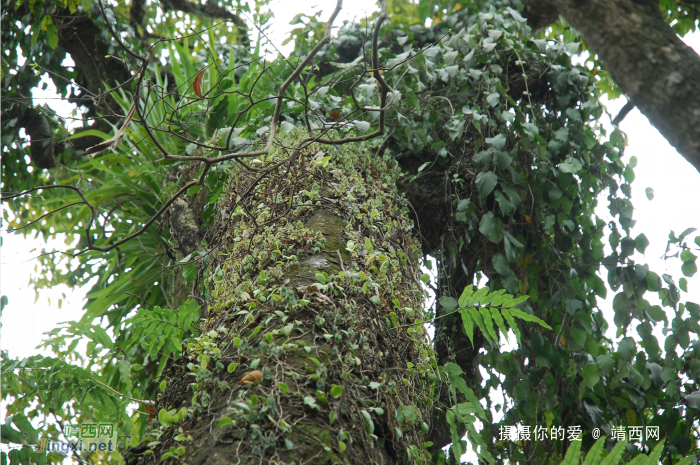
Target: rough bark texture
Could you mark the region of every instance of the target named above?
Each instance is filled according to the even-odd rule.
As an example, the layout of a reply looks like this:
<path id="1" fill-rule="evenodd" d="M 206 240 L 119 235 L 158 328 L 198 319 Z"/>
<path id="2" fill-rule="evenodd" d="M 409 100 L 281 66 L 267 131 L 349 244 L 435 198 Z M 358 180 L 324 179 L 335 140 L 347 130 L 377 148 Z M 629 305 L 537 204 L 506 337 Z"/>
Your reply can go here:
<path id="1" fill-rule="evenodd" d="M 466 286 L 473 284 L 476 270 L 479 263 L 483 272 L 489 275 L 493 272 L 491 264 L 493 255 L 499 250 L 483 237 L 479 236 L 456 252 L 455 260 L 450 258 L 449 243 L 459 244 L 465 233 L 466 224 L 455 221 L 455 199 L 471 198 L 475 202 L 479 194 L 473 182 L 477 172 L 472 160 L 473 152 L 464 153 L 461 165 L 461 176 L 471 181 L 460 187 L 449 181 L 453 174 L 447 166 L 434 165 L 424 171 L 421 177 L 409 183 L 399 182 L 399 189 L 406 197 L 410 204 L 409 215 L 414 222 L 414 235 L 420 238 L 423 253 L 437 259 L 438 276 L 436 300 L 443 296 L 459 296 Z M 479 352 L 484 342 L 483 334 L 476 330 L 473 345 L 462 329 L 461 316 L 457 313 L 444 317 L 441 305 L 437 301 L 435 308 L 436 314 L 434 344 L 438 365 L 443 366 L 449 362 L 456 363 L 466 375 L 466 382 L 478 393 L 481 387 L 476 378 Z M 429 439 L 433 444 L 431 451 L 436 452 L 452 442 L 450 429 L 445 417 L 445 408 L 453 403 L 446 388 L 437 392 L 438 400 L 432 413 L 432 426 Z M 418 154 L 399 157 L 402 170 L 415 175 L 418 169 L 427 159 Z M 461 436 L 466 432 L 463 424 L 457 427 Z M 465 400 L 458 394 L 460 402 Z"/>
<path id="2" fill-rule="evenodd" d="M 170 222 L 174 236 L 178 244 L 178 247 L 183 256 L 187 256 L 198 249 L 200 237 L 199 236 L 199 229 L 197 219 L 194 214 L 187 201 L 181 198 L 175 200 L 170 208 Z"/>
<path id="3" fill-rule="evenodd" d="M 25 128 L 25 132 L 31 139 L 30 152 L 32 163 L 39 168 L 43 169 L 54 168 L 57 164 L 55 153 L 56 143 L 52 136 L 52 132 L 47 118 L 36 110 L 32 108 L 28 108 L 24 113 L 20 122 L 20 126 Z"/>
<path id="4" fill-rule="evenodd" d="M 562 15 L 584 38 L 588 47 L 598 54 L 614 79 L 637 107 L 684 158 L 700 171 L 700 78 L 700 57 L 678 37 L 662 16 L 657 0 L 551 0 L 544 3 L 537 1 L 528 1 L 537 27 L 543 27 L 543 18 L 556 18 L 555 11 Z M 548 6 L 554 7 L 547 16 L 543 10 Z"/>
<path id="5" fill-rule="evenodd" d="M 267 464 L 393 464 L 404 463 L 408 457 L 429 454 L 425 450 L 436 383 L 435 366 L 423 328 L 424 295 L 417 274 L 420 249 L 412 238 L 413 224 L 408 218 L 405 202 L 396 190 L 397 167 L 388 159 L 378 159 L 361 145 L 334 148 L 310 147 L 261 181 L 257 173 L 231 172 L 230 195 L 219 204 L 218 236 L 202 277 L 210 312 L 200 342 L 187 349 L 187 356 L 172 365 L 167 373 L 168 387 L 157 408 L 169 410 L 188 408 L 183 420 L 178 426 L 154 423 L 150 434 L 162 442 L 151 454 L 134 454 L 130 462 L 157 463 L 169 450 L 178 434 L 191 435 L 184 458 L 189 464 Z M 268 166 L 281 155 L 264 161 Z"/>
<path id="6" fill-rule="evenodd" d="M 121 115 L 121 110 L 118 104 L 107 94 L 103 95 L 107 90 L 121 84 L 130 78 L 131 74 L 122 61 L 115 58 L 104 58 L 111 53 L 109 43 L 103 39 L 102 31 L 87 15 L 63 17 L 59 29 L 59 46 L 71 55 L 86 82 L 88 90 L 93 94 L 94 104 L 107 116 Z M 64 13 L 69 13 L 67 9 Z"/>

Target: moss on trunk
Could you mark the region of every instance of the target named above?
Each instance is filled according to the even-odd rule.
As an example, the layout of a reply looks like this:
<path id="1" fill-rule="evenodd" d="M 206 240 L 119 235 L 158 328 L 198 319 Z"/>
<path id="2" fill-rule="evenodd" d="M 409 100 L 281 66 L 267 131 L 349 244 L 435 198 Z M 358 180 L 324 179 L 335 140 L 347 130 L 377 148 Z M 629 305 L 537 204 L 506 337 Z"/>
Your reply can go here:
<path id="1" fill-rule="evenodd" d="M 435 388 L 428 375 L 436 369 L 435 358 L 423 328 L 425 295 L 417 274 L 420 249 L 411 236 L 412 224 L 407 215 L 405 201 L 396 191 L 395 180 L 400 172 L 391 159 L 376 159 L 363 145 L 336 148 L 309 146 L 265 176 L 243 170 L 232 171 L 228 197 L 219 204 L 219 236 L 213 247 L 203 281 L 210 311 L 201 339 L 187 348 L 188 355 L 172 368 L 158 408 L 185 414 L 178 421 L 154 421 L 150 437 L 159 441 L 150 454 L 141 455 L 141 462 L 157 462 L 164 456 L 190 464 L 267 463 L 359 464 L 412 463 L 427 458 L 427 434 Z M 281 150 L 254 166 L 270 167 L 282 160 Z M 281 145 L 294 145 L 293 135 Z"/>

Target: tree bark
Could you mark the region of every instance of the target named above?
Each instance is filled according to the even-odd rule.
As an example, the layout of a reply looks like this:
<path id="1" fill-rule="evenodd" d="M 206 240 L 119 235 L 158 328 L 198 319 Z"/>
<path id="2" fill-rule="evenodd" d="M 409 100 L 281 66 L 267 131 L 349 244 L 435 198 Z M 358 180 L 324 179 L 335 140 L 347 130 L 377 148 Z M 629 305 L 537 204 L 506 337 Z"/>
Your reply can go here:
<path id="1" fill-rule="evenodd" d="M 700 57 L 679 38 L 662 16 L 657 0 L 548 0 L 544 2 L 532 0 L 525 2 L 536 25 L 541 28 L 544 24 L 543 18 L 554 19 L 556 15 L 544 13 L 548 6 L 560 14 L 582 35 L 588 47 L 600 57 L 614 79 L 637 107 L 687 161 L 700 171 L 700 65 Z"/>
<path id="2" fill-rule="evenodd" d="M 393 161 L 374 157 L 373 152 L 361 146 L 304 148 L 300 157 L 289 160 L 267 177 L 241 170 L 232 174 L 228 198 L 219 204 L 218 237 L 212 241 L 208 265 L 201 271 L 210 312 L 203 326 L 203 339 L 169 368 L 166 391 L 156 407 L 171 410 L 188 407 L 183 423 L 173 425 L 153 423 L 151 434 L 161 442 L 151 453 L 131 456 L 130 463 L 156 463 L 173 447 L 179 434 L 191 435 L 184 458 L 190 464 L 249 463 L 398 464 L 425 452 L 435 383 L 435 362 L 422 324 L 425 295 L 418 277 L 419 245 L 412 239 L 413 223 L 408 219 L 405 199 L 396 192 L 395 182 L 399 172 Z M 279 155 L 265 161 L 266 167 L 279 160 Z"/>

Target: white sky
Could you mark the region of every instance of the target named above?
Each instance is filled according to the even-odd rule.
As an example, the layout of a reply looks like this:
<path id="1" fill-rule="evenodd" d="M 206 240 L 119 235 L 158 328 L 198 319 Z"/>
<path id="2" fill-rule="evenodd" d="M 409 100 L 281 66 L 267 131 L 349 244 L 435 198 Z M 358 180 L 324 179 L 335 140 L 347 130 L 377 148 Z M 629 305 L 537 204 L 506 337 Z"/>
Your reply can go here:
<path id="1" fill-rule="evenodd" d="M 624 153 L 627 161 L 632 155 L 637 157 L 636 179 L 632 184 L 632 195 L 637 223 L 633 230 L 633 237 L 643 232 L 651 242 L 644 257 L 634 256 L 637 263 L 647 262 L 656 273 L 670 272 L 676 280 L 682 276 L 679 262 L 669 263 L 662 260 L 669 232 L 673 230 L 677 234 L 689 227 L 700 227 L 700 211 L 697 198 L 700 187 L 700 174 L 675 151 L 636 108 L 625 118 L 620 127 L 629 137 L 629 145 Z M 39 352 L 35 348 L 43 338 L 43 333 L 52 329 L 60 322 L 81 318 L 86 289 L 69 290 L 65 285 L 42 291 L 39 299 L 35 303 L 35 292 L 28 287 L 29 278 L 35 271 L 36 262 L 32 260 L 44 246 L 43 241 L 2 233 L 3 244 L 0 250 L 0 293 L 8 296 L 9 302 L 2 314 L 2 328 L 0 334 L 0 348 L 8 350 L 11 357 L 25 357 Z M 321 18 L 326 18 L 335 5 L 333 0 L 298 0 L 294 2 L 279 0 L 271 4 L 277 18 L 270 37 L 278 46 L 292 27 L 287 24 L 299 12 L 309 13 L 318 8 L 325 10 Z M 344 19 L 358 19 L 376 10 L 373 0 L 354 0 L 345 3 L 343 12 L 336 24 L 341 24 Z M 700 301 L 700 289 L 696 277 L 688 280 L 690 295 L 682 300 Z M 613 293 L 609 292 L 609 298 L 603 306 L 612 327 L 607 337 L 615 338 L 611 304 Z M 700 33 L 685 37 L 685 42 L 700 53 Z M 620 99 L 607 103 L 610 112 L 614 117 L 625 102 Z M 71 107 L 62 108 L 52 99 L 51 106 L 67 117 Z M 655 197 L 650 202 L 643 191 L 648 187 L 653 188 Z M 48 245 L 47 249 L 65 247 L 61 240 Z M 607 212 L 607 202 L 603 197 L 598 213 Z M 502 397 L 493 391 L 494 400 Z M 662 341 L 661 331 L 657 330 L 657 337 Z M 463 459 L 474 460 L 470 453 Z M 63 300 L 62 308 L 58 308 L 59 299 Z M 637 336 L 632 326 L 631 335 Z"/>

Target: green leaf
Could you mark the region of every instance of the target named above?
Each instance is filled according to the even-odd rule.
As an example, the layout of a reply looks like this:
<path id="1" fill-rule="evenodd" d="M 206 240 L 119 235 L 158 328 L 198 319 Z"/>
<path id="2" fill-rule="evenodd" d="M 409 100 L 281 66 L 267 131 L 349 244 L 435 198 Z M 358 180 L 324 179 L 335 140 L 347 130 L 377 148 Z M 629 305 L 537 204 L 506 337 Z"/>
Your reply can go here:
<path id="1" fill-rule="evenodd" d="M 320 406 L 316 403 L 316 400 L 312 397 L 308 396 L 304 396 L 304 405 L 305 405 L 312 409 L 319 410 L 320 410 Z"/>
<path id="2" fill-rule="evenodd" d="M 467 286 L 466 286 L 458 301 L 459 307 L 462 308 L 467 306 L 468 299 L 473 295 L 473 285 L 469 285 Z"/>
<path id="3" fill-rule="evenodd" d="M 47 36 L 46 34 L 48 45 L 54 50 L 56 50 L 58 43 L 58 29 L 54 24 L 50 24 L 46 30 Z"/>
<path id="4" fill-rule="evenodd" d="M 648 245 L 649 245 L 649 241 L 644 234 L 639 234 L 635 239 L 635 246 L 636 250 L 643 254 Z"/>
<path id="5" fill-rule="evenodd" d="M 159 423 L 165 426 L 169 426 L 172 423 L 173 417 L 168 411 L 163 408 L 159 411 L 158 418 Z"/>
<path id="6" fill-rule="evenodd" d="M 491 313 L 488 308 L 482 307 L 478 309 L 482 316 L 484 324 L 488 333 L 493 342 L 493 347 L 498 347 L 499 343 L 499 338 L 497 333 L 494 327 L 492 318 Z"/>
<path id="7" fill-rule="evenodd" d="M 600 461 L 605 444 L 605 440 L 607 436 L 603 436 L 596 441 L 587 454 L 585 459 L 582 465 L 597 465 Z"/>
<path id="8" fill-rule="evenodd" d="M 497 253 L 499 254 L 494 255 L 492 261 L 495 270 L 502 276 L 507 276 L 511 271 L 506 258 L 502 253 Z"/>
<path id="9" fill-rule="evenodd" d="M 480 195 L 486 197 L 492 192 L 496 185 L 498 181 L 497 175 L 494 172 L 488 171 L 486 172 L 481 172 L 477 175 L 476 180 L 476 185 L 479 191 Z"/>
<path id="10" fill-rule="evenodd" d="M 446 314 L 452 313 L 457 309 L 458 305 L 458 301 L 452 297 L 446 296 L 442 296 L 439 300 L 440 304 L 444 310 Z"/>
<path id="11" fill-rule="evenodd" d="M 423 283 L 428 284 L 430 283 L 430 275 L 426 273 L 425 273 L 421 275 L 421 278 L 420 278 Z"/>
<path id="12" fill-rule="evenodd" d="M 496 308 L 491 307 L 489 310 L 491 312 L 491 316 L 500 331 L 503 335 L 506 340 L 508 340 L 507 332 L 507 328 L 505 326 L 503 318 L 499 310 Z"/>
<path id="13" fill-rule="evenodd" d="M 29 444 L 39 444 L 39 435 L 35 428 L 26 416 L 22 414 L 17 414 L 12 417 L 12 422 L 17 428 L 23 437 L 25 441 L 22 443 Z"/>
<path id="14" fill-rule="evenodd" d="M 338 397 L 342 395 L 343 391 L 343 387 L 338 385 L 332 385 L 330 394 L 332 398 L 333 397 Z"/>
<path id="15" fill-rule="evenodd" d="M 502 309 L 501 314 L 505 319 L 508 323 L 509 327 L 514 331 L 517 340 L 520 345 L 521 342 L 520 336 L 521 337 L 519 329 L 515 320 L 511 314 L 510 311 L 506 309 Z"/>
<path id="16" fill-rule="evenodd" d="M 572 157 L 568 157 L 566 161 L 560 164 L 559 168 L 561 172 L 574 174 L 582 169 L 582 163 L 577 159 Z"/>
<path id="17" fill-rule="evenodd" d="M 408 91 L 406 94 L 406 99 L 408 104 L 412 107 L 416 109 L 420 109 L 420 101 L 419 99 L 413 91 Z"/>
<path id="18" fill-rule="evenodd" d="M 6 295 L 2 295 L 2 297 L 0 297 L 0 312 L 2 312 L 8 303 L 9 301 L 8 297 Z"/>
<path id="19" fill-rule="evenodd" d="M 368 254 L 370 254 L 374 251 L 373 246 L 370 239 L 367 237 L 364 238 L 365 249 Z"/>
<path id="20" fill-rule="evenodd" d="M 616 444 L 610 452 L 607 457 L 604 458 L 600 465 L 617 465 L 621 459 L 628 441 L 626 439 L 616 443 Z"/>
<path id="21" fill-rule="evenodd" d="M 165 392 L 167 388 L 167 380 L 164 380 L 160 383 L 159 388 L 161 392 Z"/>
<path id="22" fill-rule="evenodd" d="M 473 391 L 469 388 L 464 380 L 461 376 L 463 373 L 460 367 L 452 362 L 449 362 L 440 368 L 448 375 L 450 381 L 458 390 L 464 394 L 466 398 L 476 410 L 477 415 L 484 419 L 487 419 L 486 413 L 480 403 Z"/>
<path id="23" fill-rule="evenodd" d="M 182 275 L 184 279 L 185 279 L 187 283 L 193 282 L 195 278 L 197 273 L 197 267 L 196 263 L 192 263 L 185 265 L 182 270 Z"/>
<path id="24" fill-rule="evenodd" d="M 321 273 L 315 273 L 315 276 L 319 283 L 326 285 L 326 277 Z"/>
<path id="25" fill-rule="evenodd" d="M 634 340 L 630 337 L 625 337 L 619 344 L 618 349 L 618 353 L 623 360 L 628 362 L 632 360 L 635 356 L 637 352 L 636 348 L 636 344 Z"/>
<path id="26" fill-rule="evenodd" d="M 583 378 L 584 382 L 589 388 L 593 388 L 600 380 L 600 373 L 598 368 L 595 364 L 592 363 L 585 365 L 581 371 L 581 377 Z"/>
<path id="27" fill-rule="evenodd" d="M 373 434 L 375 429 L 375 426 L 372 419 L 371 418 L 370 414 L 365 410 L 361 410 L 361 412 L 362 416 L 365 421 L 365 428 L 368 434 Z"/>
<path id="28" fill-rule="evenodd" d="M 487 143 L 493 145 L 496 149 L 501 150 L 504 148 L 506 142 L 506 138 L 503 134 L 499 134 L 492 138 L 487 138 L 485 139 Z"/>
<path id="29" fill-rule="evenodd" d="M 222 417 L 218 423 L 218 426 L 219 428 L 229 424 L 233 424 L 233 420 L 231 418 L 227 417 Z"/>
<path id="30" fill-rule="evenodd" d="M 470 314 L 469 310 L 463 308 L 459 310 L 462 317 L 463 326 L 465 334 L 468 336 L 473 346 L 474 346 L 473 338 L 474 332 L 474 324 L 472 316 Z"/>
<path id="31" fill-rule="evenodd" d="M 483 317 L 477 308 L 469 307 L 467 310 L 472 318 L 472 319 L 476 325 L 480 330 L 492 347 L 497 347 L 499 342 L 493 339 L 483 319 Z"/>
<path id="32" fill-rule="evenodd" d="M 579 460 L 580 456 L 580 452 L 582 441 L 572 441 L 563 460 L 560 465 L 578 465 Z"/>
<path id="33" fill-rule="evenodd" d="M 552 328 L 541 319 L 533 315 L 528 314 L 523 311 L 516 308 L 512 308 L 503 310 L 504 316 L 508 312 L 514 317 L 527 321 L 534 322 L 539 324 L 543 327 L 547 329 L 552 330 Z"/>
<path id="34" fill-rule="evenodd" d="M 654 192 L 653 188 L 649 187 L 648 186 L 645 190 L 645 193 L 648 199 L 649 200 L 653 200 L 654 196 Z"/>
<path id="35" fill-rule="evenodd" d="M 687 261 L 682 264 L 681 269 L 682 273 L 686 276 L 691 277 L 697 272 L 697 267 L 696 263 L 691 261 Z"/>

